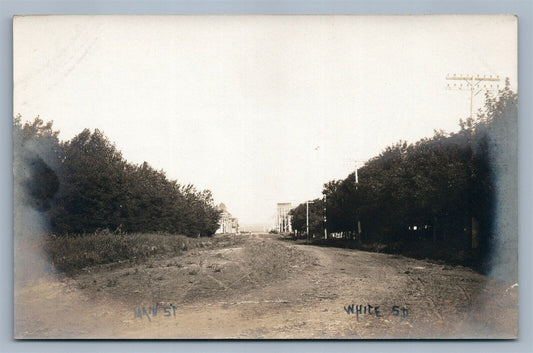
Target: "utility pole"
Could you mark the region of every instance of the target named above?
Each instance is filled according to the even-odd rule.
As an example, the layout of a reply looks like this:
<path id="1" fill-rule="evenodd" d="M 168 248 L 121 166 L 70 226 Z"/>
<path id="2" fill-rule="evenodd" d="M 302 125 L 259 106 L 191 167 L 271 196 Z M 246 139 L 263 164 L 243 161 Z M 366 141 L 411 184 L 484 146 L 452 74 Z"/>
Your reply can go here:
<path id="1" fill-rule="evenodd" d="M 457 74 L 447 75 L 446 78 L 447 81 L 461 81 L 461 83 L 455 83 L 457 82 L 447 84 L 447 89 L 454 90 L 466 90 L 470 91 L 470 118 L 473 119 L 473 98 L 483 90 L 488 91 L 495 90 L 499 89 L 499 84 L 495 83 L 500 81 L 499 76 L 495 75 L 483 76 L 477 75 L 475 76 L 471 74 L 467 75 Z"/>
<path id="2" fill-rule="evenodd" d="M 313 203 L 313 201 L 306 201 L 306 224 L 307 240 L 309 243 L 309 203 Z"/>
<path id="3" fill-rule="evenodd" d="M 355 185 L 359 184 L 358 183 L 358 168 L 362 161 L 357 159 L 345 159 L 344 163 L 351 165 L 354 165 L 354 177 Z"/>
<path id="4" fill-rule="evenodd" d="M 454 90 L 466 90 L 470 91 L 470 118 L 473 124 L 473 98 L 482 91 L 489 91 L 498 90 L 500 79 L 498 75 L 483 76 L 470 74 L 466 75 L 458 74 L 460 75 L 455 74 L 451 75 L 446 75 L 446 81 L 460 81 L 460 83 L 447 83 L 447 89 Z M 472 214 L 471 221 L 471 248 L 477 248 L 479 244 L 478 234 L 479 230 L 479 224 L 477 219 Z M 470 143 L 472 151 L 473 151 L 473 126 L 470 129 Z M 473 160 L 473 152 L 471 157 Z M 473 169 L 470 173 L 473 174 Z"/>
<path id="5" fill-rule="evenodd" d="M 357 234 L 358 240 L 355 242 L 358 242 L 361 235 L 362 231 L 361 227 L 361 223 L 359 217 L 357 217 Z M 358 188 L 358 163 L 356 160 L 355 171 L 355 185 L 356 191 Z"/>
<path id="6" fill-rule="evenodd" d="M 328 239 L 327 232 L 327 216 L 326 199 L 326 194 L 324 194 L 323 202 L 324 206 L 324 239 L 326 240 Z"/>
<path id="7" fill-rule="evenodd" d="M 355 188 L 357 191 L 358 187 L 358 173 L 359 165 L 361 162 L 360 160 L 354 159 L 347 159 L 346 161 L 350 163 L 354 163 L 355 165 L 354 176 Z M 357 233 L 357 237 L 361 237 L 360 236 L 362 232 L 361 223 L 357 216 L 357 230 L 356 228 Z"/>

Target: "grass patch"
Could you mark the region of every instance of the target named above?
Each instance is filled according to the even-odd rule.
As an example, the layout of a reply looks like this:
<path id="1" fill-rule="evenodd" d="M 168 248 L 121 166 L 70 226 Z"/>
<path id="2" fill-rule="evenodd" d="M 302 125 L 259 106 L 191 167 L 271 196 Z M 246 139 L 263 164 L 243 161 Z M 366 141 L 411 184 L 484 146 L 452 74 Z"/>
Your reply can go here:
<path id="1" fill-rule="evenodd" d="M 45 250 L 56 268 L 68 274 L 75 273 L 84 268 L 93 266 L 102 265 L 125 261 L 144 262 L 151 258 L 163 256 L 177 256 L 185 251 L 196 248 L 208 248 L 218 243 L 235 242 L 235 239 L 215 238 L 191 238 L 181 235 L 153 233 L 116 234 L 101 233 L 62 237 L 51 237 L 45 241 Z"/>

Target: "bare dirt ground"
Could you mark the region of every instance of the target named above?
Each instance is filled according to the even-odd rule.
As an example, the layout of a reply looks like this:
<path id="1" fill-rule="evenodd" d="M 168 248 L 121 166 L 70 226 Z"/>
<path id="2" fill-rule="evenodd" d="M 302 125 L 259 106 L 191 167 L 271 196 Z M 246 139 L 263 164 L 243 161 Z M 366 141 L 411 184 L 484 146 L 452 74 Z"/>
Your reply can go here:
<path id="1" fill-rule="evenodd" d="M 231 241 L 217 243 L 222 245 L 193 250 L 176 257 L 154 259 L 142 265 L 124 263 L 87 269 L 72 278 L 57 274 L 45 274 L 15 283 L 15 338 L 232 338 L 245 339 L 268 338 L 491 338 L 512 338 L 518 335 L 518 287 L 476 273 L 465 267 L 455 267 L 397 256 L 344 249 L 297 245 L 266 234 L 241 236 L 229 236 Z"/>

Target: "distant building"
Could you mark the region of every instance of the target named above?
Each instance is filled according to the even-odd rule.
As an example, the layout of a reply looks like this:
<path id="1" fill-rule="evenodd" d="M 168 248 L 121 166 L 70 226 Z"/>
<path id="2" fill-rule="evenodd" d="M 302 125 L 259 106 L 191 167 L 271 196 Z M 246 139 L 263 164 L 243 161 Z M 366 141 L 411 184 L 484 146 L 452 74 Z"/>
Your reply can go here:
<path id="1" fill-rule="evenodd" d="M 291 203 L 278 203 L 277 206 L 277 228 L 278 232 L 283 233 L 291 232 L 292 231 L 291 222 L 291 215 L 288 213 L 290 212 L 292 208 Z"/>
<path id="2" fill-rule="evenodd" d="M 227 210 L 226 206 L 222 203 L 217 207 L 221 211 L 220 226 L 216 233 L 238 233 L 239 231 L 238 218 L 232 216 Z"/>

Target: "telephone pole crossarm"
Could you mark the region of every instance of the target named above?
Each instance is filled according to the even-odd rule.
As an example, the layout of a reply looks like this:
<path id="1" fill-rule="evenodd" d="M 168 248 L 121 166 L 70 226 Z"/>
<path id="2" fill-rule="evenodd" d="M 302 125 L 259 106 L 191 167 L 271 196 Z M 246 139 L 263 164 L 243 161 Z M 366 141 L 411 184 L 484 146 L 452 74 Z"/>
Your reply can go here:
<path id="1" fill-rule="evenodd" d="M 499 85 L 495 84 L 484 84 L 481 86 L 482 82 L 500 82 L 500 77 L 496 75 L 483 76 L 477 75 L 458 75 L 455 74 L 451 75 L 447 75 L 445 80 L 452 81 L 462 81 L 466 83 L 464 86 L 463 83 L 458 84 L 456 83 L 450 84 L 449 82 L 447 85 L 447 89 L 454 90 L 470 90 L 470 118 L 473 119 L 473 102 L 474 96 L 481 92 L 483 90 L 489 91 L 495 89 L 499 89 Z M 479 89 L 476 93 L 476 89 Z"/>

